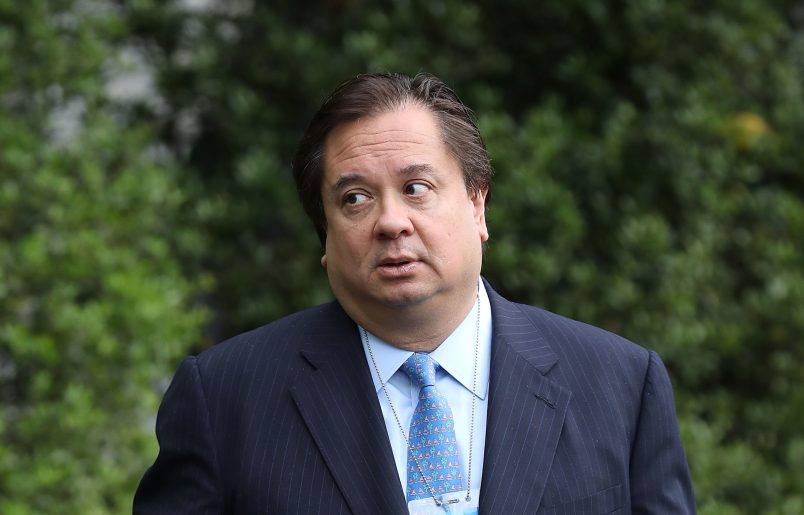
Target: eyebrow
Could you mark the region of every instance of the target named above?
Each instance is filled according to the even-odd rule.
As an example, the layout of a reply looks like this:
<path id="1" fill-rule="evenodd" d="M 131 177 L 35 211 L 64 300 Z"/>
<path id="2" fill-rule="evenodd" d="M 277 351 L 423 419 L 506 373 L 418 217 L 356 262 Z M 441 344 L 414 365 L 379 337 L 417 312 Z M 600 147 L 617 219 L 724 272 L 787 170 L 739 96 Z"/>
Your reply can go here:
<path id="1" fill-rule="evenodd" d="M 432 166 L 428 164 L 412 164 L 400 170 L 400 174 L 404 176 L 408 176 L 420 174 L 433 175 L 437 175 L 437 170 Z"/>
<path id="2" fill-rule="evenodd" d="M 338 191 L 344 189 L 353 184 L 360 181 L 362 179 L 362 175 L 357 173 L 351 173 L 339 177 L 333 186 L 333 190 L 337 192 Z"/>
<path id="3" fill-rule="evenodd" d="M 436 175 L 437 171 L 434 167 L 428 164 L 412 164 L 401 169 L 398 173 L 401 175 L 406 177 L 419 174 Z M 365 174 L 357 173 L 349 173 L 339 177 L 333 185 L 333 191 L 337 192 L 363 180 Z"/>

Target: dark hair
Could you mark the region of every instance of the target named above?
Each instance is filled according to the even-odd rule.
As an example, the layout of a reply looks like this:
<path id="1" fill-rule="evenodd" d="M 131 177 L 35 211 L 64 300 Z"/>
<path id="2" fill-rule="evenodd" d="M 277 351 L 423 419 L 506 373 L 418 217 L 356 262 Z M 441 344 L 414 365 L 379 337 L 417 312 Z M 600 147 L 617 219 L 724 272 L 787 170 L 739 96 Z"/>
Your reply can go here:
<path id="1" fill-rule="evenodd" d="M 490 189 L 493 172 L 485 145 L 472 112 L 442 80 L 430 74 L 420 73 L 413 77 L 396 73 L 360 75 L 340 85 L 326 100 L 310 122 L 300 142 L 292 163 L 293 173 L 299 197 L 306 212 L 312 221 L 323 245 L 326 237 L 326 223 L 321 194 L 321 185 L 324 172 L 324 146 L 328 133 L 340 124 L 384 113 L 398 108 L 408 103 L 418 104 L 426 108 L 436 116 L 446 145 L 461 165 L 467 190 L 473 192 Z"/>

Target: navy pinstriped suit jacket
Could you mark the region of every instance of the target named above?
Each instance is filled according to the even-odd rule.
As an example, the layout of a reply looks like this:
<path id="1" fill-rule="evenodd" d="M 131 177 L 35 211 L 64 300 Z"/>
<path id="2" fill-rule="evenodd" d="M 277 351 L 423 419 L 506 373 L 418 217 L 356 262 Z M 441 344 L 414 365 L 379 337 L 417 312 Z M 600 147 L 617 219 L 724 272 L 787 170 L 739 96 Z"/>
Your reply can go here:
<path id="1" fill-rule="evenodd" d="M 163 401 L 156 423 L 161 452 L 142 480 L 134 500 L 135 514 L 405 514 L 407 510 L 387 434 L 355 324 L 335 302 L 295 314 L 227 341 L 181 364 Z M 687 514 L 695 511 L 687 464 L 678 431 L 671 387 L 666 370 L 657 355 L 608 332 L 539 309 L 506 301 L 487 286 L 492 309 L 493 337 L 487 430 L 480 507 L 483 514 Z"/>

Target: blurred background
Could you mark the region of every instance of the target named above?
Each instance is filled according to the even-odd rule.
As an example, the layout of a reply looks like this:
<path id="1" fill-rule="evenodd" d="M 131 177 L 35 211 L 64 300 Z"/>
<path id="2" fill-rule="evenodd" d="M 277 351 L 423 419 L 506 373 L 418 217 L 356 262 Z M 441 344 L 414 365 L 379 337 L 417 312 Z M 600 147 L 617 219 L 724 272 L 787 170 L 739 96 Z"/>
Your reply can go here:
<path id="1" fill-rule="evenodd" d="M 298 204 L 290 170 L 291 154 L 307 122 L 329 91 L 344 80 L 364 71 L 432 72 L 445 79 L 476 112 L 497 173 L 488 215 L 491 235 L 483 273 L 501 293 L 614 331 L 661 353 L 670 371 L 701 514 L 804 514 L 804 25 L 803 0 L 426 0 L 366 1 L 132 0 L 0 0 L 0 514 L 129 513 L 136 483 L 157 452 L 152 428 L 158 403 L 181 357 L 298 309 L 331 299 L 315 234 Z"/>

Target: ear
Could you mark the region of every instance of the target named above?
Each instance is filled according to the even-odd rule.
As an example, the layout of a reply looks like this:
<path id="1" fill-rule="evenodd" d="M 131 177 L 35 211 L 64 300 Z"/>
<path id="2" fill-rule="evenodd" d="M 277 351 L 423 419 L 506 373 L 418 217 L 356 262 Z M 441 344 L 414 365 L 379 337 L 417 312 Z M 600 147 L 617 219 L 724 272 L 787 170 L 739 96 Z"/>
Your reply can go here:
<path id="1" fill-rule="evenodd" d="M 472 202 L 474 219 L 477 226 L 481 242 L 486 242 L 489 238 L 489 233 L 486 225 L 485 212 L 485 203 L 488 192 L 488 188 L 475 191 L 470 196 L 470 201 Z"/>
<path id="2" fill-rule="evenodd" d="M 321 258 L 321 263 L 322 267 L 326 268 L 327 264 L 327 256 L 325 253 Z"/>

